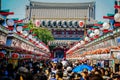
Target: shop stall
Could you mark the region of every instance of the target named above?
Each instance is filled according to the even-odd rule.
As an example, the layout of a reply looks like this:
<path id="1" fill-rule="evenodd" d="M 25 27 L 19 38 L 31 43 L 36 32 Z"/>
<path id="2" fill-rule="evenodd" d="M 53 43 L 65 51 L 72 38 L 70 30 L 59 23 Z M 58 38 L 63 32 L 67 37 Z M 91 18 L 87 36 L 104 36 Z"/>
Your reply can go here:
<path id="1" fill-rule="evenodd" d="M 7 53 L 5 49 L 3 48 L 6 46 L 6 42 L 7 38 L 8 30 L 0 25 L 0 58 L 4 58 Z"/>

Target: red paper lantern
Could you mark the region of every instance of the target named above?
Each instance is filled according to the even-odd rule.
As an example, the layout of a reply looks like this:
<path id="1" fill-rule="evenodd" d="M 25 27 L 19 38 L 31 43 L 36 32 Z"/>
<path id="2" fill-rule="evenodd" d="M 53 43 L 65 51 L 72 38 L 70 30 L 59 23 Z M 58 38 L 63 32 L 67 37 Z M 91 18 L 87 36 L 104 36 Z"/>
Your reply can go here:
<path id="1" fill-rule="evenodd" d="M 84 22 L 83 21 L 79 21 L 79 26 L 82 27 L 84 26 Z"/>
<path id="2" fill-rule="evenodd" d="M 5 56 L 5 54 L 1 52 L 0 53 L 0 58 L 6 57 Z"/>
<path id="3" fill-rule="evenodd" d="M 40 20 L 36 20 L 35 22 L 35 26 L 38 27 L 40 26 Z"/>
<path id="4" fill-rule="evenodd" d="M 16 58 L 15 59 L 19 58 L 19 54 L 17 53 L 12 53 L 12 58 Z"/>

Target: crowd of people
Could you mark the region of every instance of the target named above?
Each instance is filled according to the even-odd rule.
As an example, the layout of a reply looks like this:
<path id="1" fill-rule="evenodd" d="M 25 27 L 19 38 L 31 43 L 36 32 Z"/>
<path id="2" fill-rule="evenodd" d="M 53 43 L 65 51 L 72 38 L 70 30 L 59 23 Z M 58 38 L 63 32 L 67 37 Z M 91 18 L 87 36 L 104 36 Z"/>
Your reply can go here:
<path id="1" fill-rule="evenodd" d="M 64 60 L 66 59 L 62 60 L 43 60 L 32 62 L 34 61 L 29 60 L 25 61 L 23 60 L 19 60 L 18 64 L 15 68 L 12 63 L 9 63 L 3 59 L 1 59 L 0 62 L 0 80 L 120 80 L 120 72 L 115 72 L 115 73 L 109 68 L 105 68 L 98 66 L 94 64 L 93 66 L 92 64 L 93 69 L 90 71 L 86 68 L 84 68 L 82 72 L 73 72 L 73 69 L 77 66 L 83 64 L 89 65 L 85 60 L 84 62 L 78 61 L 74 61 Z"/>

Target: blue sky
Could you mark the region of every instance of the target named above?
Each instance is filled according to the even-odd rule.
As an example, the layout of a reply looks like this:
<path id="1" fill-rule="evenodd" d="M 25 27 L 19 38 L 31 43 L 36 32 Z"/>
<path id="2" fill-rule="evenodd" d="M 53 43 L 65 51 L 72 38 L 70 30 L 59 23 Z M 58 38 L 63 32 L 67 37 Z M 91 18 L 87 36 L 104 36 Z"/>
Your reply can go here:
<path id="1" fill-rule="evenodd" d="M 31 0 L 33 1 L 48 2 L 63 3 L 72 3 L 85 2 L 96 1 L 96 20 L 101 21 L 107 21 L 101 17 L 105 16 L 103 15 L 107 15 L 107 13 L 114 13 L 114 1 L 116 0 Z M 11 17 L 20 18 L 21 19 L 25 17 L 25 6 L 29 4 L 29 0 L 2 0 L 2 9 L 10 9 L 11 12 L 12 10 L 15 14 L 11 16 L 8 17 Z"/>

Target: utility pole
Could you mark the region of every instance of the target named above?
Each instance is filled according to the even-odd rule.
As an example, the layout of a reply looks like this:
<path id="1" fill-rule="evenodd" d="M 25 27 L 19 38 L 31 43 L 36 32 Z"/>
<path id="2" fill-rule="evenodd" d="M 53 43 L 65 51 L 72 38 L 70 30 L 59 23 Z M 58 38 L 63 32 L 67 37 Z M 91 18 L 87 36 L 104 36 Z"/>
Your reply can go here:
<path id="1" fill-rule="evenodd" d="M 85 39 L 85 38 L 87 35 L 86 31 L 87 33 L 86 29 L 87 19 L 86 15 L 84 18 L 85 27 L 84 25 L 84 41 Z"/>
<path id="2" fill-rule="evenodd" d="M 0 9 L 1 11 L 2 4 L 1 0 L 0 1 Z"/>
<path id="3" fill-rule="evenodd" d="M 31 5 L 31 0 L 29 0 L 29 20 L 31 20 L 31 9 L 32 3 Z"/>

